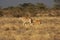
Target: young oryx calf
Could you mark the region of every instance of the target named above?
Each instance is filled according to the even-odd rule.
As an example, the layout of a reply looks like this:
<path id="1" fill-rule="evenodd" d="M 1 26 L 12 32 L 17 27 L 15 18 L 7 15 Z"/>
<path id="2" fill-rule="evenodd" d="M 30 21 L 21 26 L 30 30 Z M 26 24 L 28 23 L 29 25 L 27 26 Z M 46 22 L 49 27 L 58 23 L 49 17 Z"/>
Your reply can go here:
<path id="1" fill-rule="evenodd" d="M 23 25 L 31 24 L 31 19 L 28 17 L 20 17 L 19 20 L 21 20 L 23 23 Z"/>

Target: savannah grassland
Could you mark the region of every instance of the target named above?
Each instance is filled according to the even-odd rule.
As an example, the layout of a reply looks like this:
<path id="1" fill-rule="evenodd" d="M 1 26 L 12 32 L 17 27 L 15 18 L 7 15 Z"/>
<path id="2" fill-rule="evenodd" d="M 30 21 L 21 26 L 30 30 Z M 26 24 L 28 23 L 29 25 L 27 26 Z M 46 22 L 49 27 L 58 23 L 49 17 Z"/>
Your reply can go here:
<path id="1" fill-rule="evenodd" d="M 60 40 L 60 10 L 51 10 L 51 11 L 49 10 L 48 12 L 47 10 L 43 10 L 43 11 L 39 10 L 39 7 L 38 10 L 35 11 L 34 9 L 31 8 L 35 8 L 31 6 L 28 6 L 25 10 L 23 10 L 21 8 L 19 9 L 19 7 L 13 8 L 13 7 L 7 8 L 0 10 L 0 40 Z M 23 22 L 21 22 L 19 18 L 23 16 L 25 17 L 25 16 L 29 16 L 33 18 L 40 19 L 40 21 L 41 23 L 40 24 L 35 23 L 31 25 L 30 24 L 27 24 L 27 25 L 23 25 Z M 30 8 L 29 8 L 30 7 Z M 43 7 L 44 8 L 44 7 Z M 23 8 L 24 9 L 24 8 Z M 21 9 L 21 10 L 20 9 Z M 29 9 L 29 10 L 28 10 Z"/>
<path id="2" fill-rule="evenodd" d="M 27 23 L 27 26 L 22 25 L 22 24 L 19 19 L 20 18 L 10 18 L 6 17 L 8 18 L 0 18 L 0 40 L 60 40 L 60 17 L 39 17 L 41 20 L 41 24 L 37 25 L 39 24 L 29 25 Z"/>

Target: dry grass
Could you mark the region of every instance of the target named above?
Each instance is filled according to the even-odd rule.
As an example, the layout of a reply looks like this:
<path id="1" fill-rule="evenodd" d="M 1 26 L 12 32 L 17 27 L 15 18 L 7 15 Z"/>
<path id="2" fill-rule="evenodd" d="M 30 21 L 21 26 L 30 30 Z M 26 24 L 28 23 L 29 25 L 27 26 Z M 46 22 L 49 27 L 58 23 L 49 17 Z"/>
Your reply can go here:
<path id="1" fill-rule="evenodd" d="M 0 21 L 0 40 L 60 40 L 60 17 L 41 17 L 35 18 L 37 17 L 33 17 L 31 18 L 41 19 L 41 24 L 39 25 L 35 25 L 37 24 L 33 25 L 31 25 L 27 26 L 29 25 L 25 26 L 21 24 L 23 23 L 18 19 L 20 18 L 2 18 L 1 16 Z"/>

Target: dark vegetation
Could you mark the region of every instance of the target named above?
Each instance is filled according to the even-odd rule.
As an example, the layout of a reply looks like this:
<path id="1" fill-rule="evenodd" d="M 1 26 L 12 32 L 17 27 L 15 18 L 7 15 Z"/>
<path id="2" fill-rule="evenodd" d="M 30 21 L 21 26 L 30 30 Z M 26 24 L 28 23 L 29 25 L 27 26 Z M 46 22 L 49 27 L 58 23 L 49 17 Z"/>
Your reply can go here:
<path id="1" fill-rule="evenodd" d="M 60 16 L 60 11 L 59 6 L 56 6 L 56 5 L 52 8 L 47 8 L 47 6 L 45 4 L 41 3 L 34 4 L 30 3 L 22 3 L 24 4 L 20 4 L 17 6 L 13 6 L 5 8 L 3 8 L 1 9 L 0 7 L 0 17 L 20 17 L 24 16 L 35 17 L 46 16 L 50 16 L 48 17 L 53 16 L 57 16 L 55 17 Z"/>

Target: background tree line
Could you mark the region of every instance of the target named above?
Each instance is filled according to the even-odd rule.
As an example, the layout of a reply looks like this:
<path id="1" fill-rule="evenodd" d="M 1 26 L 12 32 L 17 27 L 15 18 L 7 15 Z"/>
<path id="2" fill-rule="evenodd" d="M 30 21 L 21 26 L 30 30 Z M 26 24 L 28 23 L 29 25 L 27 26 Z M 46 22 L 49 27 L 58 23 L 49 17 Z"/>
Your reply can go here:
<path id="1" fill-rule="evenodd" d="M 16 6 L 11 6 L 6 8 L 2 8 L 2 10 L 0 6 L 0 16 L 3 17 L 8 17 L 6 16 L 11 17 L 16 17 L 29 16 L 34 17 L 34 16 L 38 17 L 36 16 L 43 16 L 41 15 L 46 16 L 48 15 L 49 16 L 54 16 L 52 12 L 51 14 L 50 11 L 53 9 L 53 10 L 57 9 L 56 10 L 60 8 L 58 8 L 59 6 L 54 5 L 53 8 L 50 8 L 52 9 L 47 8 L 47 6 L 45 4 L 41 3 L 34 4 L 30 3 L 22 3 L 24 4 L 20 4 Z M 56 16 L 58 16 L 57 14 L 58 14 L 57 12 L 55 15 Z M 60 16 L 60 12 L 59 12 L 59 17 Z"/>

